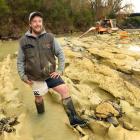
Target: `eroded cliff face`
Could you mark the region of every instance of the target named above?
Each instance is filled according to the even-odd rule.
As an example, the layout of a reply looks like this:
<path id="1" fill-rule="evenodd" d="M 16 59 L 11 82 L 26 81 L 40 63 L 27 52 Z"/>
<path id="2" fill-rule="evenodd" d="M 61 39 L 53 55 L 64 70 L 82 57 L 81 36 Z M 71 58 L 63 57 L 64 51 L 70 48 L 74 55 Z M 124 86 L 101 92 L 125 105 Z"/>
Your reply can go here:
<path id="1" fill-rule="evenodd" d="M 87 128 L 77 128 L 72 134 L 72 129 L 68 129 L 67 133 L 78 136 L 78 139 L 83 140 L 126 140 L 139 140 L 140 134 L 140 79 L 140 38 L 140 34 L 129 34 L 127 38 L 121 40 L 119 34 L 115 34 L 109 35 L 105 34 L 105 35 L 90 36 L 79 39 L 75 36 L 67 37 L 62 37 L 58 38 L 64 50 L 66 58 L 66 66 L 65 71 L 63 77 L 68 86 L 75 106 L 80 116 L 89 120 L 89 124 Z M 31 116 L 31 118 L 26 117 L 28 113 L 26 106 L 22 101 L 25 100 L 25 96 L 19 98 L 19 91 L 16 89 L 19 88 L 14 82 L 13 73 L 16 78 L 16 82 L 20 81 L 14 71 L 16 71 L 15 66 L 15 59 L 10 59 L 9 54 L 4 61 L 0 63 L 0 80 L 2 84 L 0 86 L 0 105 L 1 109 L 5 111 L 9 115 L 15 114 L 19 117 L 20 123 L 16 127 L 16 134 L 13 133 L 9 134 L 5 133 L 0 137 L 6 140 L 11 140 L 11 137 L 15 138 L 14 140 L 23 139 L 22 131 L 26 123 L 26 131 L 24 128 L 24 132 L 28 131 L 26 138 L 31 139 L 37 140 L 38 137 L 36 138 L 31 130 L 34 121 Z M 119 126 L 115 127 L 109 122 L 102 119 L 98 119 L 95 117 L 96 107 L 104 101 L 117 102 L 122 109 L 123 115 L 119 118 L 115 118 L 119 121 Z M 50 89 L 50 94 L 53 100 L 58 103 L 62 103 L 59 95 L 51 90 Z M 50 126 L 55 131 L 52 135 L 49 133 L 47 137 L 47 132 L 41 140 L 45 140 L 46 137 L 51 140 L 57 128 Z M 105 104 L 105 107 L 103 106 L 102 112 L 117 112 L 111 107 L 108 108 Z M 30 103 L 31 108 L 30 111 L 34 108 L 34 102 Z M 56 106 L 50 102 L 46 102 L 46 107 L 48 103 L 52 106 Z M 64 122 L 68 123 L 68 119 L 64 117 Z M 1 116 L 6 116 L 6 113 L 1 112 Z M 66 131 L 65 127 L 62 127 L 64 132 Z M 60 118 L 62 118 L 62 114 L 59 114 Z M 41 135 L 41 130 L 40 133 L 38 131 L 38 135 Z M 76 140 L 77 136 L 72 138 Z M 57 106 L 60 110 L 61 106 Z M 31 122 L 29 126 L 27 122 Z M 79 131 L 84 134 L 82 136 Z M 25 87 L 28 89 L 31 87 Z M 31 95 L 29 98 L 33 98 Z M 48 110 L 48 114 L 51 110 Z M 27 91 L 31 92 L 30 90 Z"/>

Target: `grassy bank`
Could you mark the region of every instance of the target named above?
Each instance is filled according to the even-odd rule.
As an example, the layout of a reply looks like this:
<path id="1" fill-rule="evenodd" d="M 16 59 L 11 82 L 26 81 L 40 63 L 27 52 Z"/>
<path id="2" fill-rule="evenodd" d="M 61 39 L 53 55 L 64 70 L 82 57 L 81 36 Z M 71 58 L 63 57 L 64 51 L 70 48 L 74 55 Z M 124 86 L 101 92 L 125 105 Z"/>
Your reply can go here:
<path id="1" fill-rule="evenodd" d="M 18 49 L 18 41 L 0 41 L 0 61 L 4 59 L 2 58 L 4 58 L 9 54 L 13 55 Z"/>

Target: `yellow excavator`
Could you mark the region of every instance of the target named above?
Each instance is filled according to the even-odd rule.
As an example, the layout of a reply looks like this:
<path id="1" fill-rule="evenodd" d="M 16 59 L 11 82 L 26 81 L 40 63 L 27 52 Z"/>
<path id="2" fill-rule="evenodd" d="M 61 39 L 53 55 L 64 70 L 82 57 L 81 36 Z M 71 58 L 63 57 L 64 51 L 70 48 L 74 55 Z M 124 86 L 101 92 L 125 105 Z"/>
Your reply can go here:
<path id="1" fill-rule="evenodd" d="M 91 31 L 96 31 L 96 32 L 101 34 L 106 33 L 110 33 L 116 31 L 118 31 L 118 27 L 116 25 L 116 19 L 106 19 L 96 22 L 96 26 L 94 27 L 89 28 L 87 31 L 82 34 L 79 38 L 83 37 L 85 35 Z"/>

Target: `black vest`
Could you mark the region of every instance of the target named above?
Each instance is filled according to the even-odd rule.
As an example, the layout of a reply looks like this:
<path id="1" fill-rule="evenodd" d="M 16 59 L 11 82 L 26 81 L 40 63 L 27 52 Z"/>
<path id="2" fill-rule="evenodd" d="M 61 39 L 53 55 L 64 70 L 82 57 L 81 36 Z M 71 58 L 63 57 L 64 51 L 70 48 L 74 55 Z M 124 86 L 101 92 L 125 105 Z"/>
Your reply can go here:
<path id="1" fill-rule="evenodd" d="M 25 65 L 24 70 L 25 68 L 25 73 L 29 79 L 34 80 L 45 80 L 50 77 L 49 74 L 55 71 L 56 65 L 54 51 L 53 44 L 53 40 L 54 38 L 52 34 L 46 33 L 45 33 L 36 38 L 31 36 L 25 36 L 21 38 L 20 44 L 24 53 L 25 57 Z"/>

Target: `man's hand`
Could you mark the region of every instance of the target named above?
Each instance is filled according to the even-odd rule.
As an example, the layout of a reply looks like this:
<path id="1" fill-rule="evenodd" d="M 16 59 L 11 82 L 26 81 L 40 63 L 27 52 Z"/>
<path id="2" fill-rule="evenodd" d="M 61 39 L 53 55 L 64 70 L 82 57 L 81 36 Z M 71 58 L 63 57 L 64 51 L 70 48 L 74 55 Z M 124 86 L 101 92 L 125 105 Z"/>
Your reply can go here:
<path id="1" fill-rule="evenodd" d="M 33 83 L 33 81 L 29 80 L 27 76 L 28 75 L 24 75 L 22 78 L 23 82 L 24 82 L 29 85 L 31 86 Z"/>
<path id="2" fill-rule="evenodd" d="M 50 74 L 51 78 L 58 78 L 60 75 L 60 73 L 58 72 L 54 72 Z"/>
<path id="3" fill-rule="evenodd" d="M 31 80 L 25 80 L 24 82 L 29 85 L 31 86 L 33 83 Z"/>

